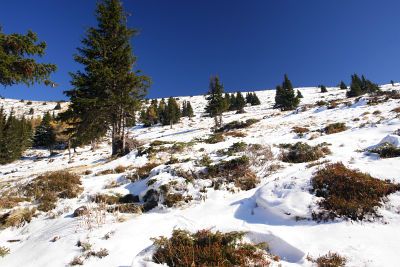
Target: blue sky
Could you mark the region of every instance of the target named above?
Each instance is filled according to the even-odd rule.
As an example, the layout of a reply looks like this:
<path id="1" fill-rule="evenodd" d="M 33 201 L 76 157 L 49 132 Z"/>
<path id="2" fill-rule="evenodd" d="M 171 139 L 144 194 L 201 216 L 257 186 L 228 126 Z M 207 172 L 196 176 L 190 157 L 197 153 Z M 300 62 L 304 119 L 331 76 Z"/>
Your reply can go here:
<path id="1" fill-rule="evenodd" d="M 124 0 L 124 9 L 132 14 L 128 22 L 132 28 L 142 28 L 140 36 L 131 39 L 135 54 L 138 58 L 139 69 L 152 78 L 154 84 L 149 90 L 149 98 L 203 94 L 207 91 L 210 74 L 218 74 L 227 91 L 263 90 L 274 87 L 283 81 L 283 74 L 287 73 L 295 87 L 324 85 L 333 86 L 344 80 L 347 84 L 352 73 L 362 73 L 371 80 L 380 84 L 400 80 L 400 14 L 400 1 L 396 0 L 246 0 Z M 1 2 L 0 21 L 4 33 L 26 33 L 29 28 L 48 44 L 47 55 L 41 60 L 57 64 L 59 69 L 51 78 L 60 85 L 54 88 L 38 85 L 28 87 L 20 85 L 0 89 L 0 95 L 10 98 L 40 100 L 55 100 L 66 99 L 62 92 L 71 88 L 69 72 L 74 72 L 81 67 L 72 60 L 84 31 L 84 25 L 91 26 L 97 24 L 94 16 L 95 0 L 14 0 Z"/>

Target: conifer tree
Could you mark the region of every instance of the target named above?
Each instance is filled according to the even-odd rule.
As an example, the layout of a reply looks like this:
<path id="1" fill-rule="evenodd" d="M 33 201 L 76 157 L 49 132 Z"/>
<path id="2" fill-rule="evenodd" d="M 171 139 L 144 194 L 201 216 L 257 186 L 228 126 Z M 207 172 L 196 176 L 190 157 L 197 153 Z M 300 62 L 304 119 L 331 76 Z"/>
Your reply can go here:
<path id="1" fill-rule="evenodd" d="M 321 93 L 325 93 L 328 92 L 326 86 L 325 85 L 321 85 L 319 86 L 321 90 Z"/>
<path id="2" fill-rule="evenodd" d="M 351 77 L 352 83 L 351 81 L 350 89 L 347 93 L 347 97 L 353 97 L 362 95 L 366 93 L 372 93 L 376 92 L 380 90 L 378 85 L 365 78 L 363 74 L 361 80 L 357 74 L 353 74 Z"/>
<path id="3" fill-rule="evenodd" d="M 243 96 L 239 90 L 236 95 L 236 99 L 235 110 L 237 110 L 237 113 L 245 113 L 244 108 L 246 104 L 246 102 Z"/>
<path id="4" fill-rule="evenodd" d="M 51 120 L 51 115 L 47 111 L 43 116 L 42 120 L 39 126 L 36 127 L 34 136 L 33 141 L 33 146 L 36 147 L 45 147 L 49 149 L 51 155 L 54 146 L 56 142 L 56 137 L 53 126 L 50 124 Z"/>
<path id="5" fill-rule="evenodd" d="M 169 97 L 166 108 L 165 116 L 163 125 L 171 124 L 170 125 L 172 129 L 172 125 L 180 121 L 181 114 L 179 106 L 174 98 L 172 96 L 170 97 Z"/>
<path id="6" fill-rule="evenodd" d="M 236 103 L 237 105 L 236 97 L 234 93 L 233 92 L 230 96 L 230 102 L 227 102 L 228 110 L 231 111 L 236 110 Z"/>
<path id="7" fill-rule="evenodd" d="M 117 155 L 125 152 L 126 124 L 128 118 L 134 116 L 135 112 L 140 110 L 140 103 L 144 98 L 150 85 L 150 77 L 140 74 L 140 70 L 133 71 L 137 57 L 133 55 L 130 39 L 138 34 L 138 31 L 127 26 L 127 18 L 129 14 L 124 11 L 120 0 L 103 0 L 97 3 L 96 16 L 98 27 L 88 27 L 82 42 L 82 46 L 74 56 L 75 61 L 83 65 L 85 70 L 71 73 L 73 89 L 64 93 L 71 99 L 72 114 L 76 115 L 73 119 L 75 130 L 81 135 L 85 135 L 85 129 L 90 130 L 89 137 L 96 137 L 96 133 L 104 133 L 111 125 L 112 133 L 112 155 Z"/>
<path id="8" fill-rule="evenodd" d="M 208 113 L 210 117 L 213 117 L 215 121 L 216 126 L 220 127 L 222 124 L 222 114 L 229 108 L 228 104 L 223 96 L 223 85 L 221 84 L 217 75 L 214 76 L 216 77 L 211 76 L 210 78 L 210 82 L 208 95 L 206 99 L 208 100 L 208 103 L 205 109 L 206 113 Z M 232 96 L 231 99 L 232 101 Z"/>
<path id="9" fill-rule="evenodd" d="M 284 81 L 280 87 L 279 84 L 276 88 L 275 105 L 276 108 L 279 108 L 284 111 L 285 110 L 290 110 L 294 109 L 298 106 L 300 101 L 298 97 L 295 96 L 294 90 L 292 85 L 286 74 L 284 76 Z"/>
<path id="10" fill-rule="evenodd" d="M 45 63 L 38 63 L 33 57 L 43 57 L 47 45 L 46 42 L 38 42 L 39 40 L 36 33 L 33 33 L 30 29 L 26 35 L 15 33 L 7 35 L 2 32 L 2 28 L 0 25 L 0 84 L 4 86 L 9 86 L 22 83 L 28 85 L 32 85 L 36 83 L 43 83 L 46 85 L 50 85 L 54 86 L 54 83 L 49 80 L 50 74 L 57 70 L 57 66 L 55 64 Z"/>
<path id="11" fill-rule="evenodd" d="M 299 90 L 297 90 L 297 97 L 298 99 L 303 98 L 303 96 Z"/>
<path id="12" fill-rule="evenodd" d="M 394 85 L 394 81 L 392 79 L 390 82 L 393 87 Z"/>
<path id="13" fill-rule="evenodd" d="M 165 115 L 166 111 L 166 103 L 164 98 L 162 98 L 157 109 L 157 115 L 158 117 L 160 122 L 164 124 L 163 122 L 166 121 L 166 113 Z"/>
<path id="14" fill-rule="evenodd" d="M 254 93 L 250 93 L 251 98 L 250 103 L 252 106 L 256 105 L 260 105 L 261 103 L 257 95 L 255 94 L 257 93 L 252 92 Z"/>
<path id="15" fill-rule="evenodd" d="M 12 110 L 9 115 L 7 119 L 2 108 L 0 110 L 0 164 L 4 164 L 9 163 L 19 158 L 25 150 L 30 144 L 32 133 L 30 121 L 26 120 L 24 116 L 20 119 L 17 119 L 14 115 Z"/>
<path id="16" fill-rule="evenodd" d="M 345 90 L 347 90 L 347 86 L 342 80 L 340 84 L 340 89 Z"/>
<path id="17" fill-rule="evenodd" d="M 186 105 L 186 116 L 190 118 L 192 118 L 194 115 L 193 109 L 189 100 L 188 102 L 187 100 Z"/>

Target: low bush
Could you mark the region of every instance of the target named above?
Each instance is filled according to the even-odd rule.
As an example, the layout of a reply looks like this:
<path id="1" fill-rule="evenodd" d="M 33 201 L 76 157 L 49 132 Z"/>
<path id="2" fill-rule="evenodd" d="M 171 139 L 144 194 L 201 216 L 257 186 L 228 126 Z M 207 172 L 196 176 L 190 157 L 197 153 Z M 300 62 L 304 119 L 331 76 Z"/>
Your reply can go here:
<path id="1" fill-rule="evenodd" d="M 382 112 L 380 110 L 376 110 L 371 114 L 376 115 L 380 115 Z"/>
<path id="2" fill-rule="evenodd" d="M 299 134 L 303 134 L 309 132 L 309 129 L 305 127 L 294 126 L 293 128 L 292 126 L 292 132 Z"/>
<path id="3" fill-rule="evenodd" d="M 114 170 L 114 172 L 118 174 L 121 173 L 125 172 L 127 168 L 127 167 L 120 165 L 118 165 Z"/>
<path id="4" fill-rule="evenodd" d="M 249 158 L 246 156 L 241 156 L 241 157 L 233 159 L 229 161 L 222 161 L 221 163 L 214 165 L 208 165 L 207 170 L 206 178 L 221 178 L 222 182 L 233 183 L 235 184 L 235 186 L 243 190 L 248 190 L 254 188 L 259 182 L 259 180 L 254 172 L 250 170 Z"/>
<path id="5" fill-rule="evenodd" d="M 387 158 L 400 157 L 400 148 L 397 147 L 387 142 L 380 144 L 378 147 L 368 150 L 373 153 L 377 153 L 381 158 Z"/>
<path id="6" fill-rule="evenodd" d="M 39 176 L 27 185 L 25 189 L 27 196 L 34 198 L 39 204 L 38 209 L 42 211 L 49 211 L 55 208 L 55 204 L 59 198 L 74 198 L 78 196 L 83 190 L 79 185 L 81 185 L 80 177 L 76 174 L 65 171 L 57 171 L 55 172 L 49 172 L 45 174 Z"/>
<path id="7" fill-rule="evenodd" d="M 164 203 L 166 205 L 169 207 L 173 207 L 176 204 L 180 202 L 184 199 L 182 194 L 178 193 L 170 193 L 165 196 Z"/>
<path id="8" fill-rule="evenodd" d="M 321 100 L 320 100 L 316 102 L 316 105 L 320 107 L 328 105 L 329 103 L 325 101 Z"/>
<path id="9" fill-rule="evenodd" d="M 213 144 L 225 141 L 225 139 L 222 133 L 216 133 L 211 135 L 204 141 L 209 144 Z"/>
<path id="10" fill-rule="evenodd" d="M 250 144 L 252 145 L 248 145 L 245 155 L 249 158 L 251 166 L 262 167 L 260 166 L 265 166 L 266 163 L 274 160 L 274 155 L 272 151 L 270 146 L 264 146 L 260 144 Z"/>
<path id="11" fill-rule="evenodd" d="M 162 236 L 158 238 L 152 238 L 153 244 L 156 248 L 152 258 L 153 262 L 170 266 L 269 266 L 271 262 L 266 259 L 268 248 L 266 243 L 255 244 L 243 243 L 241 241 L 246 233 L 244 232 L 234 232 L 222 233 L 218 231 L 214 234 L 209 230 L 201 230 L 194 234 L 183 230 L 173 230 L 171 239 Z"/>
<path id="12" fill-rule="evenodd" d="M 312 177 L 312 187 L 311 191 L 318 197 L 322 197 L 324 199 L 318 203 L 323 210 L 318 213 L 313 213 L 313 220 L 328 220 L 337 217 L 342 217 L 354 220 L 362 220 L 367 215 L 377 216 L 376 212 L 376 208 L 382 206 L 381 202 L 385 196 L 400 190 L 400 185 L 391 183 L 390 181 L 383 181 L 372 177 L 368 174 L 346 168 L 340 161 L 339 163 L 330 164 L 318 170 Z"/>
<path id="13" fill-rule="evenodd" d="M 23 226 L 31 221 L 36 212 L 36 208 L 28 209 L 30 208 L 24 208 L 22 209 L 17 209 L 7 213 L 0 216 L 0 226 L 2 226 L 6 228 L 11 227 L 19 227 Z"/>
<path id="14" fill-rule="evenodd" d="M 147 178 L 150 174 L 152 170 L 153 169 L 161 164 L 155 163 L 150 163 L 150 162 L 141 167 L 137 168 L 133 176 L 137 179 L 143 179 Z"/>
<path id="15" fill-rule="evenodd" d="M 248 136 L 245 133 L 237 131 L 233 131 L 229 132 L 224 132 L 222 133 L 226 136 L 236 137 L 237 138 L 244 137 Z"/>
<path id="16" fill-rule="evenodd" d="M 224 132 L 233 130 L 237 129 L 241 129 L 246 128 L 260 121 L 261 120 L 255 119 L 249 119 L 244 122 L 236 121 L 235 121 L 228 123 L 222 127 L 216 130 L 216 132 Z"/>
<path id="17" fill-rule="evenodd" d="M 298 142 L 294 145 L 290 144 L 281 144 L 280 146 L 282 149 L 280 157 L 282 161 L 292 163 L 300 163 L 313 161 L 317 160 L 326 155 L 331 153 L 325 142 L 316 146 L 311 146 L 306 143 Z"/>
<path id="18" fill-rule="evenodd" d="M 10 253 L 10 249 L 2 246 L 0 248 L 0 257 L 4 258 L 4 257 Z"/>
<path id="19" fill-rule="evenodd" d="M 392 110 L 392 111 L 398 113 L 400 113 L 400 107 L 397 107 Z"/>
<path id="20" fill-rule="evenodd" d="M 244 142 L 235 142 L 237 143 L 233 143 L 228 149 L 228 153 L 236 153 L 245 151 L 247 147 L 247 144 Z"/>
<path id="21" fill-rule="evenodd" d="M 308 256 L 307 255 L 307 260 L 317 264 L 318 266 L 319 267 L 342 267 L 346 265 L 347 260 L 346 258 L 339 255 L 340 254 L 328 252 L 327 254 L 317 257 L 319 258 L 313 259 L 312 257 Z"/>
<path id="22" fill-rule="evenodd" d="M 208 166 L 212 163 L 214 162 L 211 159 L 208 155 L 204 155 L 200 160 L 200 162 L 199 160 L 200 165 L 204 166 Z"/>
<path id="23" fill-rule="evenodd" d="M 324 128 L 323 132 L 325 132 L 327 134 L 332 134 L 344 131 L 348 129 L 345 123 L 332 123 L 334 124 L 330 124 Z"/>

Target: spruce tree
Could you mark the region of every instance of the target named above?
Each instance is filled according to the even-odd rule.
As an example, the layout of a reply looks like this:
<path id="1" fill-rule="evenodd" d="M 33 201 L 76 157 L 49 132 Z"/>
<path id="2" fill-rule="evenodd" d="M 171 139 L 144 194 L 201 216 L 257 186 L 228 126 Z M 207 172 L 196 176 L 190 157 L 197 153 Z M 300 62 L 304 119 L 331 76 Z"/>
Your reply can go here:
<path id="1" fill-rule="evenodd" d="M 326 86 L 325 85 L 321 85 L 319 86 L 321 90 L 321 93 L 325 93 L 328 92 Z"/>
<path id="2" fill-rule="evenodd" d="M 393 87 L 394 85 L 394 81 L 392 79 L 390 82 Z"/>
<path id="3" fill-rule="evenodd" d="M 365 78 L 363 74 L 361 79 L 357 74 L 353 74 L 351 77 L 352 83 L 351 81 L 350 89 L 347 93 L 347 97 L 354 97 L 362 95 L 366 93 L 372 93 L 376 92 L 380 90 L 378 85 Z"/>
<path id="4" fill-rule="evenodd" d="M 299 90 L 297 90 L 297 97 L 298 99 L 303 98 L 303 96 Z"/>
<path id="5" fill-rule="evenodd" d="M 32 85 L 36 83 L 43 83 L 46 85 L 50 85 L 54 86 L 54 83 L 49 80 L 50 74 L 57 70 L 57 66 L 55 64 L 45 63 L 39 63 L 33 58 L 42 57 L 46 54 L 45 50 L 47 45 L 46 42 L 38 42 L 39 40 L 36 33 L 33 33 L 30 29 L 26 35 L 15 33 L 7 35 L 2 32 L 2 28 L 0 25 L 0 84 L 4 86 L 9 86 L 22 83 L 28 85 Z"/>
<path id="6" fill-rule="evenodd" d="M 129 14 L 124 11 L 120 0 L 103 0 L 97 3 L 96 16 L 98 27 L 88 27 L 82 42 L 82 46 L 74 56 L 75 61 L 83 65 L 85 70 L 71 73 L 73 89 L 64 93 L 70 98 L 74 124 L 77 133 L 84 135 L 87 128 L 90 133 L 90 138 L 97 137 L 95 133 L 104 133 L 111 125 L 112 135 L 112 155 L 117 155 L 125 152 L 126 126 L 127 118 L 134 116 L 135 112 L 140 110 L 140 103 L 144 98 L 150 85 L 150 77 L 140 74 L 140 70 L 133 71 L 137 57 L 132 54 L 131 38 L 138 35 L 138 31 L 127 26 L 127 18 Z"/>
<path id="7" fill-rule="evenodd" d="M 190 118 L 192 118 L 194 115 L 193 109 L 189 100 L 188 102 L 187 100 L 186 105 L 186 116 Z"/>
<path id="8" fill-rule="evenodd" d="M 345 90 L 347 90 L 347 86 L 342 80 L 340 84 L 340 89 Z"/>
<path id="9" fill-rule="evenodd" d="M 50 124 L 51 120 L 51 116 L 48 112 L 43 115 L 43 116 L 42 120 L 39 126 L 36 127 L 34 136 L 33 141 L 33 146 L 36 147 L 45 147 L 49 149 L 51 155 L 54 146 L 56 142 L 56 137 L 53 126 Z"/>
<path id="10" fill-rule="evenodd" d="M 250 104 L 253 106 L 256 105 L 260 105 L 261 103 L 257 95 L 255 95 L 257 94 L 253 92 L 251 95 L 251 100 Z"/>
<path id="11" fill-rule="evenodd" d="M 233 111 L 236 110 L 236 106 L 237 102 L 236 100 L 236 96 L 232 93 L 230 96 L 230 102 L 227 102 L 228 109 L 229 111 Z"/>
<path id="12" fill-rule="evenodd" d="M 223 96 L 224 91 L 223 90 L 223 85 L 221 84 L 217 75 L 214 76 L 216 77 L 211 76 L 210 78 L 210 82 L 208 95 L 206 99 L 208 100 L 208 103 L 205 109 L 206 113 L 208 113 L 210 117 L 213 117 L 215 121 L 216 126 L 221 126 L 222 124 L 222 114 L 229 108 L 228 104 Z M 232 96 L 231 99 L 232 101 Z"/>
<path id="13" fill-rule="evenodd" d="M 166 120 L 166 103 L 164 98 L 162 98 L 157 109 L 157 115 L 159 119 L 159 120 L 163 125 Z"/>
<path id="14" fill-rule="evenodd" d="M 246 102 L 243 96 L 240 91 L 237 91 L 236 98 L 235 111 L 236 109 L 237 113 L 245 113 L 244 108 L 246 104 Z"/>
<path id="15" fill-rule="evenodd" d="M 163 124 L 165 125 L 170 124 L 170 125 L 172 129 L 172 125 L 178 122 L 179 122 L 181 115 L 179 106 L 174 98 L 172 97 L 173 96 L 169 97 L 166 108 L 166 116 L 165 120 Z"/>
<path id="16" fill-rule="evenodd" d="M 300 101 L 298 97 L 295 96 L 294 90 L 292 85 L 286 74 L 284 76 L 284 81 L 280 87 L 279 84 L 276 88 L 275 104 L 275 108 L 279 108 L 283 111 L 288 110 L 292 110 L 296 108 L 299 104 Z"/>

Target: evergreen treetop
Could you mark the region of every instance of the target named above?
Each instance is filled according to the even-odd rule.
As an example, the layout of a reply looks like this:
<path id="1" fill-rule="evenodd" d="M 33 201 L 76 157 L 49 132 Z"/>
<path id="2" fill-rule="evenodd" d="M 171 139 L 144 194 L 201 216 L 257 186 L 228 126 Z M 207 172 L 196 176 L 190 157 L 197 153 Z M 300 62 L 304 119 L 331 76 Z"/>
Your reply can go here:
<path id="1" fill-rule="evenodd" d="M 276 88 L 275 105 L 276 108 L 280 108 L 282 110 L 290 110 L 294 109 L 299 105 L 300 101 L 301 100 L 297 97 L 295 95 L 293 87 L 287 75 L 285 73 L 284 77 L 284 81 L 281 87 L 279 84 Z"/>

